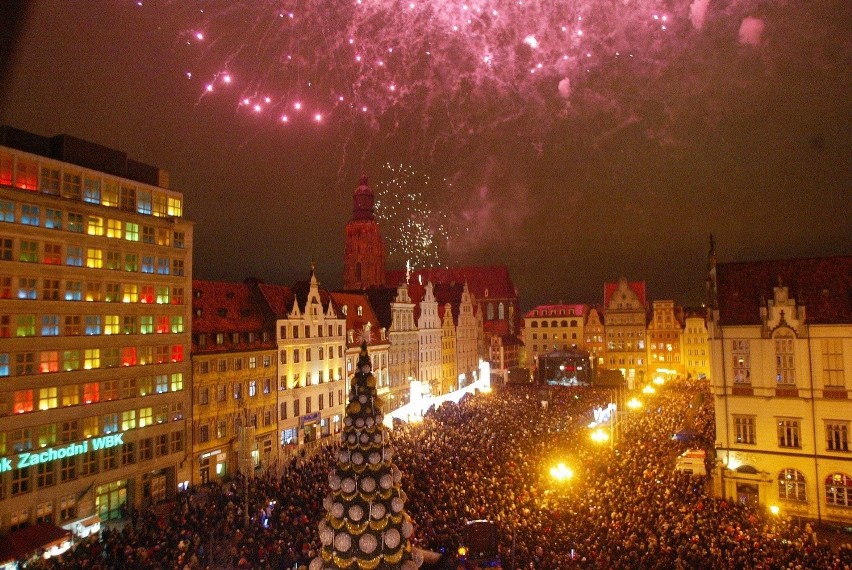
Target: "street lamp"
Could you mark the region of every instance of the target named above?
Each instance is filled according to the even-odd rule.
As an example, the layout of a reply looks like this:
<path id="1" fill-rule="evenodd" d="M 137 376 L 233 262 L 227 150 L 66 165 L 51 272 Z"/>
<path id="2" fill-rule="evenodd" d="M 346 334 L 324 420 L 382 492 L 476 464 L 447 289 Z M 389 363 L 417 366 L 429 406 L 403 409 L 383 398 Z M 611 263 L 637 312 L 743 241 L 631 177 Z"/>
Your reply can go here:
<path id="1" fill-rule="evenodd" d="M 573 470 L 564 463 L 561 462 L 550 468 L 550 475 L 556 482 L 560 483 L 565 482 L 569 480 L 573 477 Z"/>

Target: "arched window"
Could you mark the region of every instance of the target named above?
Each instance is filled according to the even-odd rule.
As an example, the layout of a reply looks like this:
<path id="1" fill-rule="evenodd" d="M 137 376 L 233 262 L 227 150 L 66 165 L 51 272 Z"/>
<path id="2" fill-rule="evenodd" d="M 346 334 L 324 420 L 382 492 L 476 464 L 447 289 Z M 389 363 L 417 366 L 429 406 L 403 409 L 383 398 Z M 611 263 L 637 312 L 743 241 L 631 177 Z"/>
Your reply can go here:
<path id="1" fill-rule="evenodd" d="M 487 304 L 487 320 L 493 320 L 494 318 L 494 307 L 492 303 Z"/>
<path id="2" fill-rule="evenodd" d="M 848 507 L 852 506 L 852 477 L 842 473 L 832 473 L 825 480 L 826 502 L 829 505 Z"/>
<path id="3" fill-rule="evenodd" d="M 543 328 L 547 328 L 549 326 L 547 321 L 542 321 L 541 323 L 541 327 Z"/>
<path id="4" fill-rule="evenodd" d="M 551 326 L 554 328 L 558 327 L 558 322 L 555 320 L 554 319 L 551 323 Z"/>
<path id="5" fill-rule="evenodd" d="M 505 307 L 503 303 L 502 302 L 498 304 L 498 319 L 500 320 L 504 320 L 505 318 Z"/>
<path id="6" fill-rule="evenodd" d="M 531 326 L 533 328 L 538 328 L 538 322 L 536 321 L 532 321 Z"/>
<path id="7" fill-rule="evenodd" d="M 804 475 L 799 471 L 795 469 L 784 469 L 779 473 L 778 480 L 778 493 L 779 499 L 792 501 L 807 502 L 805 479 Z"/>
<path id="8" fill-rule="evenodd" d="M 567 327 L 568 325 L 567 321 L 566 320 L 562 320 L 560 323 L 560 326 L 563 327 Z"/>

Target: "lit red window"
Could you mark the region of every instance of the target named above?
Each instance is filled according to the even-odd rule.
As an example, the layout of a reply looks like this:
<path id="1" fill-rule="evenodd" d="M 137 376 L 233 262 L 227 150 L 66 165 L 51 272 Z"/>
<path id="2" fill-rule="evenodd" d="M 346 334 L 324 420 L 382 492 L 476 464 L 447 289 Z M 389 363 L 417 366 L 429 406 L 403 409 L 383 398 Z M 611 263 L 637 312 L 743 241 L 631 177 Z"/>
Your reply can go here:
<path id="1" fill-rule="evenodd" d="M 100 385 L 96 382 L 84 384 L 83 391 L 83 399 L 86 404 L 95 403 L 100 400 Z"/>
<path id="2" fill-rule="evenodd" d="M 14 413 L 23 413 L 32 412 L 34 408 L 33 390 L 23 390 L 14 392 L 14 405 L 13 407 Z"/>
<path id="3" fill-rule="evenodd" d="M 183 345 L 173 345 L 171 348 L 171 362 L 183 362 L 184 358 L 184 349 Z"/>
<path id="4" fill-rule="evenodd" d="M 137 352 L 135 347 L 123 347 L 121 354 L 121 362 L 122 366 L 133 366 L 137 364 Z"/>

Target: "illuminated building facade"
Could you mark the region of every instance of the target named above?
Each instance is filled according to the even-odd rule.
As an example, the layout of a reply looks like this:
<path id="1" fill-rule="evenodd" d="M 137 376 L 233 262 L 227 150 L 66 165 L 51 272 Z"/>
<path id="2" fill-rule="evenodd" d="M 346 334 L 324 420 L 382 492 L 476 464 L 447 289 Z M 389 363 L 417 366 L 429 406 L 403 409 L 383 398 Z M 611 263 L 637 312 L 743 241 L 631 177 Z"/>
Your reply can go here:
<path id="1" fill-rule="evenodd" d="M 535 365 L 538 355 L 558 350 L 585 349 L 585 336 L 584 332 L 586 305 L 580 304 L 556 304 L 552 305 L 540 305 L 532 309 L 525 314 L 523 320 L 523 341 L 532 360 L 531 364 Z"/>
<path id="2" fill-rule="evenodd" d="M 590 307 L 587 314 L 584 331 L 586 342 L 586 349 L 589 353 L 591 365 L 595 367 L 604 365 L 605 360 L 606 350 L 605 335 L 605 328 L 602 314 L 598 307 Z"/>
<path id="3" fill-rule="evenodd" d="M 390 384 L 388 367 L 390 346 L 386 328 L 382 327 L 369 299 L 365 293 L 339 292 L 330 292 L 331 297 L 346 319 L 346 333 L 345 368 L 344 377 L 348 379 L 354 374 L 362 343 L 366 340 L 371 359 L 372 373 L 376 380 L 377 394 L 387 403 L 390 399 Z"/>
<path id="4" fill-rule="evenodd" d="M 388 407 L 387 409 L 391 411 L 409 402 L 410 396 L 410 381 L 418 379 L 418 342 L 419 336 L 414 317 L 415 305 L 408 293 L 408 283 L 402 283 L 396 288 L 396 293 L 389 305 L 391 320 L 388 335 L 390 344 L 388 372 L 390 385 Z"/>
<path id="5" fill-rule="evenodd" d="M 363 176 L 353 195 L 353 217 L 346 227 L 343 275 L 343 290 L 362 290 L 385 285 L 386 248 L 374 215 L 374 195 L 367 183 L 367 177 Z"/>
<path id="6" fill-rule="evenodd" d="M 192 263 L 192 224 L 183 218 L 183 195 L 168 189 L 168 173 L 129 159 L 124 153 L 65 135 L 47 138 L 3 126 L 0 130 L 0 376 L 5 377 L 0 395 L 0 528 L 8 531 L 41 521 L 71 527 L 81 521 L 116 518 L 139 505 L 169 499 L 189 478 L 187 435 L 190 399 L 190 302 Z"/>
<path id="7" fill-rule="evenodd" d="M 346 377 L 344 372 L 346 341 L 346 318 L 338 308 L 327 290 L 321 288 L 312 267 L 308 282 L 297 283 L 292 289 L 276 285 L 259 284 L 259 288 L 276 321 L 276 339 L 278 350 L 278 427 L 282 445 L 290 447 L 316 441 L 340 431 L 347 390 Z"/>
<path id="8" fill-rule="evenodd" d="M 418 358 L 418 379 L 429 386 L 433 395 L 441 393 L 441 377 L 442 371 L 441 362 L 442 352 L 441 337 L 442 333 L 441 324 L 438 314 L 438 304 L 433 293 L 433 285 L 430 281 L 423 287 L 413 287 L 409 290 L 418 293 L 415 316 L 417 320 L 419 357 Z"/>
<path id="9" fill-rule="evenodd" d="M 646 303 L 644 282 L 628 282 L 624 277 L 616 283 L 606 283 L 604 287 L 604 323 L 606 335 L 606 352 L 604 368 L 621 371 L 630 389 L 636 388 L 644 382 L 647 370 L 646 333 Z"/>
<path id="10" fill-rule="evenodd" d="M 654 377 L 667 377 L 683 375 L 684 371 L 682 356 L 682 336 L 683 332 L 682 311 L 672 300 L 652 301 L 652 313 L 647 329 L 647 358 L 649 374 Z"/>
<path id="11" fill-rule="evenodd" d="M 481 328 L 477 318 L 478 308 L 466 282 L 461 288 L 458 304 L 458 310 L 456 336 L 456 364 L 459 381 L 459 387 L 463 387 L 479 379 L 479 332 Z"/>
<path id="12" fill-rule="evenodd" d="M 457 337 L 456 320 L 453 314 L 453 308 L 452 303 L 446 302 L 438 305 L 438 315 L 441 325 L 441 364 L 440 385 L 439 394 L 448 393 L 458 389 L 457 346 Z"/>
<path id="13" fill-rule="evenodd" d="M 192 342 L 193 393 L 191 450 L 192 456 L 192 485 L 218 480 L 237 471 L 253 475 L 256 469 L 273 467 L 278 458 L 277 423 L 277 348 L 273 320 L 268 317 L 257 290 L 257 283 L 232 283 L 217 281 L 194 280 L 192 284 Z"/>
<path id="14" fill-rule="evenodd" d="M 852 455 L 848 444 L 852 411 L 850 377 L 852 366 L 852 298 L 849 294 L 852 256 L 739 263 L 716 263 L 714 249 L 711 245 L 708 329 L 711 360 L 711 379 L 715 405 L 718 470 L 716 494 L 750 505 L 778 506 L 784 515 L 848 525 L 852 522 Z"/>
<path id="15" fill-rule="evenodd" d="M 706 324 L 706 310 L 702 309 L 685 309 L 683 340 L 683 362 L 686 375 L 699 378 L 710 377 L 710 349 Z"/>

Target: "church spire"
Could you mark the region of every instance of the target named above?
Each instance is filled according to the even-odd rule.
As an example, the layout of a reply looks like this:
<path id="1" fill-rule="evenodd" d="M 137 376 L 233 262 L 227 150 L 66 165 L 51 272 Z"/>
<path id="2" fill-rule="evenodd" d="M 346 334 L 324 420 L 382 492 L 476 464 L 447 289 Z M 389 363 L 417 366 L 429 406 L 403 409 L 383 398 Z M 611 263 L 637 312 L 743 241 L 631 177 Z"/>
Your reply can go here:
<path id="1" fill-rule="evenodd" d="M 353 196 L 353 220 L 360 221 L 374 220 L 374 195 L 372 190 L 368 184 L 368 179 L 366 175 L 362 175 L 359 185 L 356 189 Z"/>

